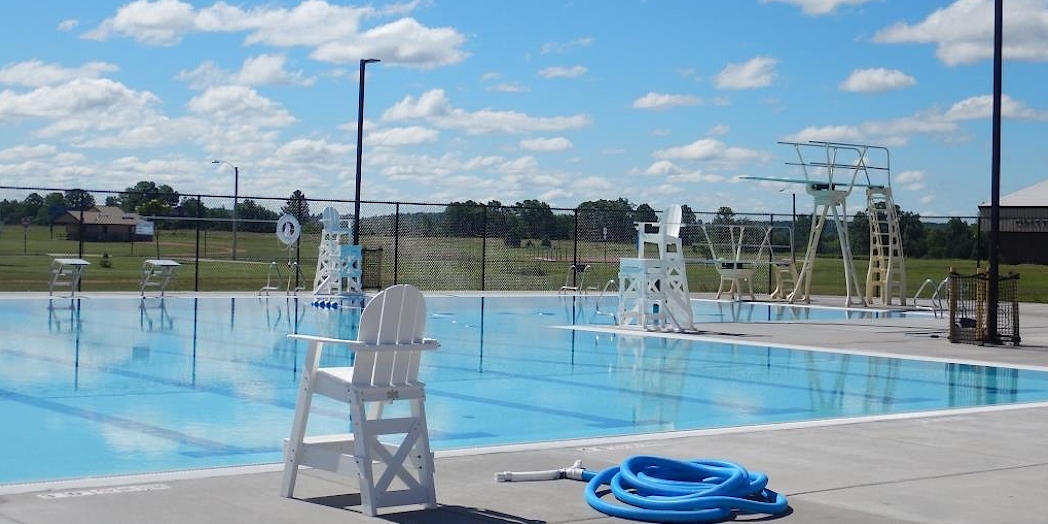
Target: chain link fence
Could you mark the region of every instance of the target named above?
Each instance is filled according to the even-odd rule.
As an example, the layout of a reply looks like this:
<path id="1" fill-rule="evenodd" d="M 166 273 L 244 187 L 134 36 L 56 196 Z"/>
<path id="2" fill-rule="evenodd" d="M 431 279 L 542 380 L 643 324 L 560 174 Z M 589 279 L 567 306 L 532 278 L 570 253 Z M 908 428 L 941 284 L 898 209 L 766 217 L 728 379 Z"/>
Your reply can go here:
<path id="1" fill-rule="evenodd" d="M 179 194 L 164 186 L 141 192 L 20 187 L 0 187 L 0 291 L 47 291 L 51 259 L 70 255 L 91 262 L 81 287 L 85 290 L 138 290 L 144 260 L 169 258 L 182 264 L 168 289 L 193 291 L 256 290 L 277 291 L 313 289 L 322 232 L 321 213 L 330 206 L 342 217 L 353 217 L 353 200 L 307 198 L 298 192 L 286 198 Z M 364 249 L 363 282 L 370 289 L 406 282 L 427 290 L 556 290 L 565 285 L 598 292 L 617 277 L 620 258 L 638 256 L 636 222 L 657 222 L 661 213 L 643 204 L 635 207 L 622 200 L 587 202 L 574 209 L 559 209 L 531 200 L 513 206 L 485 205 L 471 202 L 446 204 L 362 201 L 357 233 Z M 718 252 L 732 226 L 745 226 L 744 248 L 755 264 L 754 288 L 767 294 L 773 286 L 773 265 L 784 259 L 795 259 L 807 241 L 809 217 L 772 214 L 694 211 L 685 205 L 681 235 L 687 258 L 690 288 L 698 292 L 716 290 L 718 279 L 714 263 L 729 256 Z M 294 215 L 301 224 L 301 235 L 293 245 L 284 245 L 275 234 L 277 220 L 284 212 Z M 830 256 L 841 254 L 831 241 L 819 247 Z M 827 231 L 823 238 L 835 240 L 835 233 Z M 571 270 L 589 265 L 585 273 Z"/>

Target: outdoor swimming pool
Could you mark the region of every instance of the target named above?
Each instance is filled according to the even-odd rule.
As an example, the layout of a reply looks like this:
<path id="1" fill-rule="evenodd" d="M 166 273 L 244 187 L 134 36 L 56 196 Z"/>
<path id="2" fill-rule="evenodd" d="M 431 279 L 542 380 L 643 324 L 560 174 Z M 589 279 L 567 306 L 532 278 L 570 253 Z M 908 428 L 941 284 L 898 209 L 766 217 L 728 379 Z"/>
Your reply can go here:
<path id="1" fill-rule="evenodd" d="M 427 410 L 433 447 L 438 450 L 569 439 L 749 425 L 1048 400 L 1048 372 L 809 351 L 556 328 L 576 324 L 611 324 L 616 299 L 568 296 L 428 297 L 427 335 L 441 340 L 442 348 L 423 357 L 421 376 L 428 385 Z M 3 334 L 0 343 L 0 484 L 281 462 L 281 442 L 289 431 L 305 345 L 286 339 L 288 332 L 314 333 L 353 338 L 358 311 L 312 308 L 309 298 L 275 297 L 241 298 L 112 298 L 0 300 Z M 843 318 L 860 313 L 825 309 L 695 301 L 696 321 Z M 346 431 L 347 409 L 317 398 L 310 432 Z M 349 365 L 347 353 L 327 352 L 324 365 Z M 863 310 L 862 316 L 885 314 Z"/>

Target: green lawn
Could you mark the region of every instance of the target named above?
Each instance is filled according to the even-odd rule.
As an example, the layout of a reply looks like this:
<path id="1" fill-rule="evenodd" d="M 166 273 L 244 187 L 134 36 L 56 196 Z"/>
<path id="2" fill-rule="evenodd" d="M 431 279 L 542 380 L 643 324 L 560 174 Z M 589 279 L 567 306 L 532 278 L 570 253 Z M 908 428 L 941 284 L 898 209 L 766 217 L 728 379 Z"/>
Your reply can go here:
<path id="1" fill-rule="evenodd" d="M 50 264 L 55 257 L 81 256 L 91 262 L 82 285 L 84 291 L 138 290 L 143 260 L 151 258 L 171 258 L 183 264 L 169 290 L 258 290 L 269 280 L 283 289 L 289 275 L 289 257 L 303 268 L 299 283 L 304 289 L 312 289 L 320 235 L 303 235 L 300 253 L 290 252 L 272 234 L 239 232 L 237 242 L 237 260 L 232 259 L 232 234 L 227 231 L 160 231 L 155 243 L 120 243 L 84 242 L 81 254 L 79 242 L 70 241 L 43 226 L 30 227 L 6 226 L 0 233 L 0 291 L 46 291 Z M 410 282 L 426 289 L 479 289 L 483 288 L 503 290 L 555 290 L 564 284 L 573 258 L 591 266 L 584 285 L 600 290 L 609 280 L 617 279 L 619 257 L 636 257 L 634 245 L 594 242 L 554 241 L 550 248 L 539 247 L 536 240 L 518 249 L 505 246 L 501 239 L 410 237 L 365 236 L 361 241 L 367 249 L 382 248 L 380 265 L 377 254 L 365 255 L 365 283 L 378 277 L 374 271 L 381 267 L 381 287 L 397 282 Z M 976 272 L 975 260 L 907 259 L 907 295 L 911 297 L 925 280 L 941 281 L 952 267 L 962 275 Z M 1048 302 L 1048 265 L 1001 266 L 1001 273 L 1019 272 L 1019 297 L 1025 302 Z M 827 257 L 816 260 L 810 292 L 817 295 L 843 295 L 845 290 L 841 260 Z M 698 263 L 687 266 L 691 291 L 715 291 L 719 280 L 713 266 Z M 758 275 L 754 282 L 757 293 L 768 293 L 768 275 Z M 856 260 L 856 270 L 861 282 L 865 282 L 866 260 Z M 103 254 L 107 255 L 112 267 L 102 267 Z M 400 263 L 394 268 L 395 255 Z"/>

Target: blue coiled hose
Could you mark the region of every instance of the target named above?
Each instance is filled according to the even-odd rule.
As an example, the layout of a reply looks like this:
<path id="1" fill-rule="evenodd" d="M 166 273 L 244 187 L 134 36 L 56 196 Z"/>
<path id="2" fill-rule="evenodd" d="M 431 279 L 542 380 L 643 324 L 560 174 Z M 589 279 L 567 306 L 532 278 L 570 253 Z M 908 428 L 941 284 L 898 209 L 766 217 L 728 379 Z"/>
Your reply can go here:
<path id="1" fill-rule="evenodd" d="M 667 522 L 708 523 L 725 521 L 737 514 L 761 513 L 775 515 L 785 512 L 788 508 L 786 497 L 766 488 L 768 477 L 761 472 L 750 472 L 737 464 L 724 461 L 700 459 L 684 461 L 652 456 L 637 455 L 627 458 L 622 464 L 598 472 L 582 471 L 581 480 L 588 481 L 585 496 L 587 503 L 596 510 L 612 516 L 644 522 Z M 601 497 L 602 486 L 610 486 L 613 496 L 625 505 L 610 503 Z"/>

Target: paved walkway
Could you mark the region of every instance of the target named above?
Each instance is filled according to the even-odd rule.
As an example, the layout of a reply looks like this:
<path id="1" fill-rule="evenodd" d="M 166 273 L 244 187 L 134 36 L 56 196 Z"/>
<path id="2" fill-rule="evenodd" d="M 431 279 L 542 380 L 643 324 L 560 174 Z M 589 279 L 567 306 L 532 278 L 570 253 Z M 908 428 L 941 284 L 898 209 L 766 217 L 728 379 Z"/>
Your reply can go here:
<path id="1" fill-rule="evenodd" d="M 625 522 L 593 511 L 583 502 L 583 483 L 569 480 L 525 483 L 496 483 L 493 476 L 498 471 L 560 468 L 580 458 L 588 468 L 604 468 L 638 453 L 684 458 L 707 457 L 733 461 L 771 476 L 770 487 L 788 496 L 792 512 L 774 521 L 788 523 L 1040 523 L 1048 520 L 1048 448 L 1043 442 L 1048 430 L 1048 406 L 973 410 L 842 421 L 826 424 L 793 424 L 756 428 L 655 435 L 649 438 L 557 443 L 539 447 L 479 450 L 437 454 L 438 510 L 423 510 L 412 507 L 383 510 L 377 520 L 361 515 L 355 487 L 314 472 L 300 476 L 297 500 L 277 497 L 281 474 L 273 466 L 188 473 L 176 476 L 84 481 L 43 490 L 0 495 L 0 524 L 76 522 L 86 524 L 141 523 L 357 523 L 386 521 L 400 523 L 596 523 Z M 1021 314 L 1022 347 L 982 347 L 949 343 L 945 338 L 946 321 L 930 318 L 779 324 L 722 324 L 699 326 L 732 341 L 744 340 L 1025 366 L 1048 367 L 1048 305 L 1022 305 Z"/>

